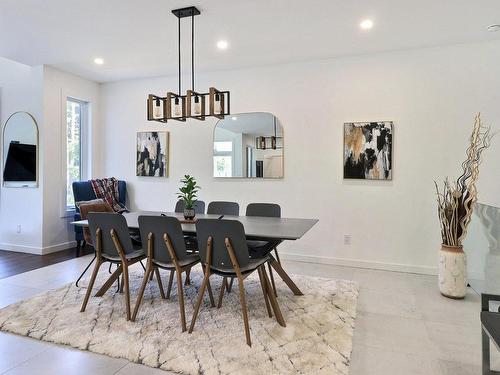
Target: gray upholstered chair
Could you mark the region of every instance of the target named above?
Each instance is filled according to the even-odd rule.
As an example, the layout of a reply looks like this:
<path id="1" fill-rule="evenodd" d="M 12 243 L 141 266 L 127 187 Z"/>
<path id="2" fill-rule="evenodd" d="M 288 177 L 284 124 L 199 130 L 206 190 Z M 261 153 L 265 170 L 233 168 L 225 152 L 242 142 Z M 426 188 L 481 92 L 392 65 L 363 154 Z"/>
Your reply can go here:
<path id="1" fill-rule="evenodd" d="M 207 210 L 207 214 L 214 214 L 223 215 L 238 216 L 239 214 L 239 204 L 236 202 L 218 201 L 214 201 L 209 203 Z"/>
<path id="2" fill-rule="evenodd" d="M 205 202 L 200 200 L 196 200 L 194 204 L 194 207 L 196 214 L 204 214 L 205 212 Z M 176 202 L 175 211 L 177 213 L 182 213 L 184 212 L 185 204 L 183 200 L 179 200 Z"/>
<path id="3" fill-rule="evenodd" d="M 182 282 L 182 273 L 199 263 L 200 259 L 198 255 L 187 253 L 180 221 L 176 217 L 158 216 L 138 216 L 139 227 L 143 243 L 147 244 L 147 259 L 146 272 L 139 293 L 131 320 L 135 321 L 144 293 L 145 288 L 150 276 L 154 273 L 159 281 L 160 277 L 159 269 L 170 270 L 170 275 L 169 282 L 166 297 L 160 281 L 159 283 L 161 298 L 169 298 L 174 274 L 177 273 L 177 284 L 182 332 L 186 330 L 183 283 Z M 211 292 L 211 288 L 209 287 L 212 305 L 215 306 Z"/>
<path id="4" fill-rule="evenodd" d="M 269 282 L 264 265 L 268 261 L 268 257 L 257 259 L 250 259 L 243 225 L 238 221 L 232 220 L 200 219 L 196 222 L 196 228 L 199 245 L 201 262 L 205 265 L 205 275 L 195 307 L 189 331 L 191 334 L 193 330 L 206 287 L 209 283 L 210 276 L 214 274 L 223 278 L 218 304 L 218 308 L 220 308 L 226 285 L 227 278 L 238 278 L 239 289 L 247 345 L 251 346 L 248 316 L 243 280 L 255 271 L 258 271 L 268 315 L 272 318 L 271 305 L 279 325 L 286 326 L 283 317 Z"/>
<path id="5" fill-rule="evenodd" d="M 188 235 L 184 237 L 186 245 L 186 249 L 191 252 L 198 252 L 196 237 L 192 235 Z M 196 214 L 205 214 L 205 201 L 197 200 L 194 205 L 194 207 Z M 175 213 L 184 213 L 185 204 L 183 200 L 178 200 L 175 207 Z M 186 280 L 186 284 L 190 283 L 189 282 L 189 271 Z"/>
<path id="6" fill-rule="evenodd" d="M 278 218 L 281 217 L 281 208 L 278 204 L 270 203 L 251 203 L 247 205 L 246 212 L 246 216 L 270 217 L 274 217 Z M 277 248 L 281 241 L 280 240 L 268 241 L 263 241 L 249 240 L 247 242 L 251 257 L 261 257 L 268 254 L 273 250 L 275 250 L 276 260 L 281 264 Z M 271 282 L 275 294 L 277 297 L 277 293 L 274 278 L 270 262 L 268 262 L 268 266 Z"/>
<path id="7" fill-rule="evenodd" d="M 123 272 L 123 283 L 125 298 L 127 320 L 131 319 L 129 278 L 128 267 L 133 264 L 145 258 L 145 252 L 141 249 L 135 249 L 132 244 L 126 220 L 121 214 L 114 213 L 94 212 L 90 212 L 88 215 L 89 226 L 92 239 L 96 252 L 96 263 L 80 312 L 84 312 L 98 273 L 100 267 L 103 263 L 108 262 L 120 265 L 117 269 L 109 278 L 97 293 L 96 296 L 102 296 L 119 277 Z"/>

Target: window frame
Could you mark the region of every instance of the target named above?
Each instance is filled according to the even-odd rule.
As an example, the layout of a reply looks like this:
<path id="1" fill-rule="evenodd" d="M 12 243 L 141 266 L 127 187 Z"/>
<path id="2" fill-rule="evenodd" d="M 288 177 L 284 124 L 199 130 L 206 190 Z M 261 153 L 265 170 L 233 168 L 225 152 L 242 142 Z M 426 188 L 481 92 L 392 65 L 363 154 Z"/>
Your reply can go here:
<path id="1" fill-rule="evenodd" d="M 214 170 L 215 157 L 225 157 L 229 156 L 231 159 L 231 176 L 217 176 L 214 178 L 231 178 L 234 173 L 234 142 L 231 140 L 225 140 L 221 141 L 214 141 L 214 146 L 212 160 L 212 172 L 213 174 Z M 231 151 L 218 151 L 216 150 L 215 143 L 230 143 L 231 145 Z"/>
<path id="2" fill-rule="evenodd" d="M 69 101 L 78 103 L 81 107 L 80 122 L 80 180 L 87 180 L 90 175 L 90 160 L 89 139 L 91 124 L 91 110 L 92 106 L 90 101 L 73 95 L 62 93 L 61 102 L 61 191 L 60 211 L 61 217 L 70 217 L 74 215 L 76 211 L 75 207 L 67 206 L 67 104 Z"/>

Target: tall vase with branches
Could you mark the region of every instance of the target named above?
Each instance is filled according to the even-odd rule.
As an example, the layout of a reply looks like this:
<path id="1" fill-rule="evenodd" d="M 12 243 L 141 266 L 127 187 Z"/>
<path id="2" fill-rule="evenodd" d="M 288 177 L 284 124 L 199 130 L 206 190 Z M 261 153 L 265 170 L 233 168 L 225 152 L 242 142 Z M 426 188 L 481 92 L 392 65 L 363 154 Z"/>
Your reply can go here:
<path id="1" fill-rule="evenodd" d="M 441 228 L 442 244 L 439 265 L 439 284 L 441 293 L 447 297 L 456 298 L 461 298 L 465 296 L 467 283 L 466 272 L 466 259 L 462 244 L 467 232 L 477 198 L 477 190 L 476 185 L 479 174 L 479 169 L 482 159 L 482 154 L 490 145 L 492 137 L 491 127 L 483 125 L 480 114 L 476 116 L 466 155 L 466 159 L 462 164 L 462 174 L 453 182 L 446 178 L 441 189 L 435 181 L 435 186 L 437 195 L 438 213 Z"/>

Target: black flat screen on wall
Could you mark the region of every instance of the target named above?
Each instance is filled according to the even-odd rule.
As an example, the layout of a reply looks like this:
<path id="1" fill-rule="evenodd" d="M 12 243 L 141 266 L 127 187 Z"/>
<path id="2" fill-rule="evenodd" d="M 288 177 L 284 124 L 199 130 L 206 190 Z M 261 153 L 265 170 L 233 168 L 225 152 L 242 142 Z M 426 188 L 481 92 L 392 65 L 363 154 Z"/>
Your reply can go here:
<path id="1" fill-rule="evenodd" d="M 36 146 L 27 144 L 15 143 L 10 143 L 5 165 L 3 177 L 5 181 L 36 181 Z"/>

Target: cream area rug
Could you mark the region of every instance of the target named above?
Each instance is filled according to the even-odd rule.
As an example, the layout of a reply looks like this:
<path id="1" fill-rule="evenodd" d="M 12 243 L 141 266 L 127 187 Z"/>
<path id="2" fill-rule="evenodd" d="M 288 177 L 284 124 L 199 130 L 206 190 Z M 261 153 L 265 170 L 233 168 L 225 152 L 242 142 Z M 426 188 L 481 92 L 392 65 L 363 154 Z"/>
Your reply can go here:
<path id="1" fill-rule="evenodd" d="M 17 334 L 131 361 L 152 367 L 185 374 L 348 374 L 358 291 L 356 282 L 293 275 L 292 277 L 305 295 L 295 297 L 281 280 L 276 280 L 279 304 L 287 326 L 282 328 L 274 318 L 268 317 L 258 277 L 256 273 L 245 280 L 252 343 L 252 347 L 246 346 L 237 283 L 231 293 L 226 295 L 220 309 L 210 307 L 207 293 L 199 314 L 193 333 L 181 333 L 176 282 L 169 300 L 161 299 L 156 280 L 149 282 L 136 322 L 126 322 L 124 296 L 113 287 L 102 297 L 91 296 L 85 313 L 79 312 L 87 288 L 71 284 L 0 309 L 0 330 Z M 197 266 L 191 273 L 191 285 L 185 287 L 187 322 L 189 326 L 197 294 L 202 278 L 201 266 Z M 135 267 L 131 273 L 131 293 L 132 309 L 143 275 L 142 269 Z M 211 281 L 216 303 L 222 279 L 212 275 Z M 106 267 L 102 267 L 94 294 L 108 275 Z M 161 270 L 165 289 L 169 275 Z"/>

